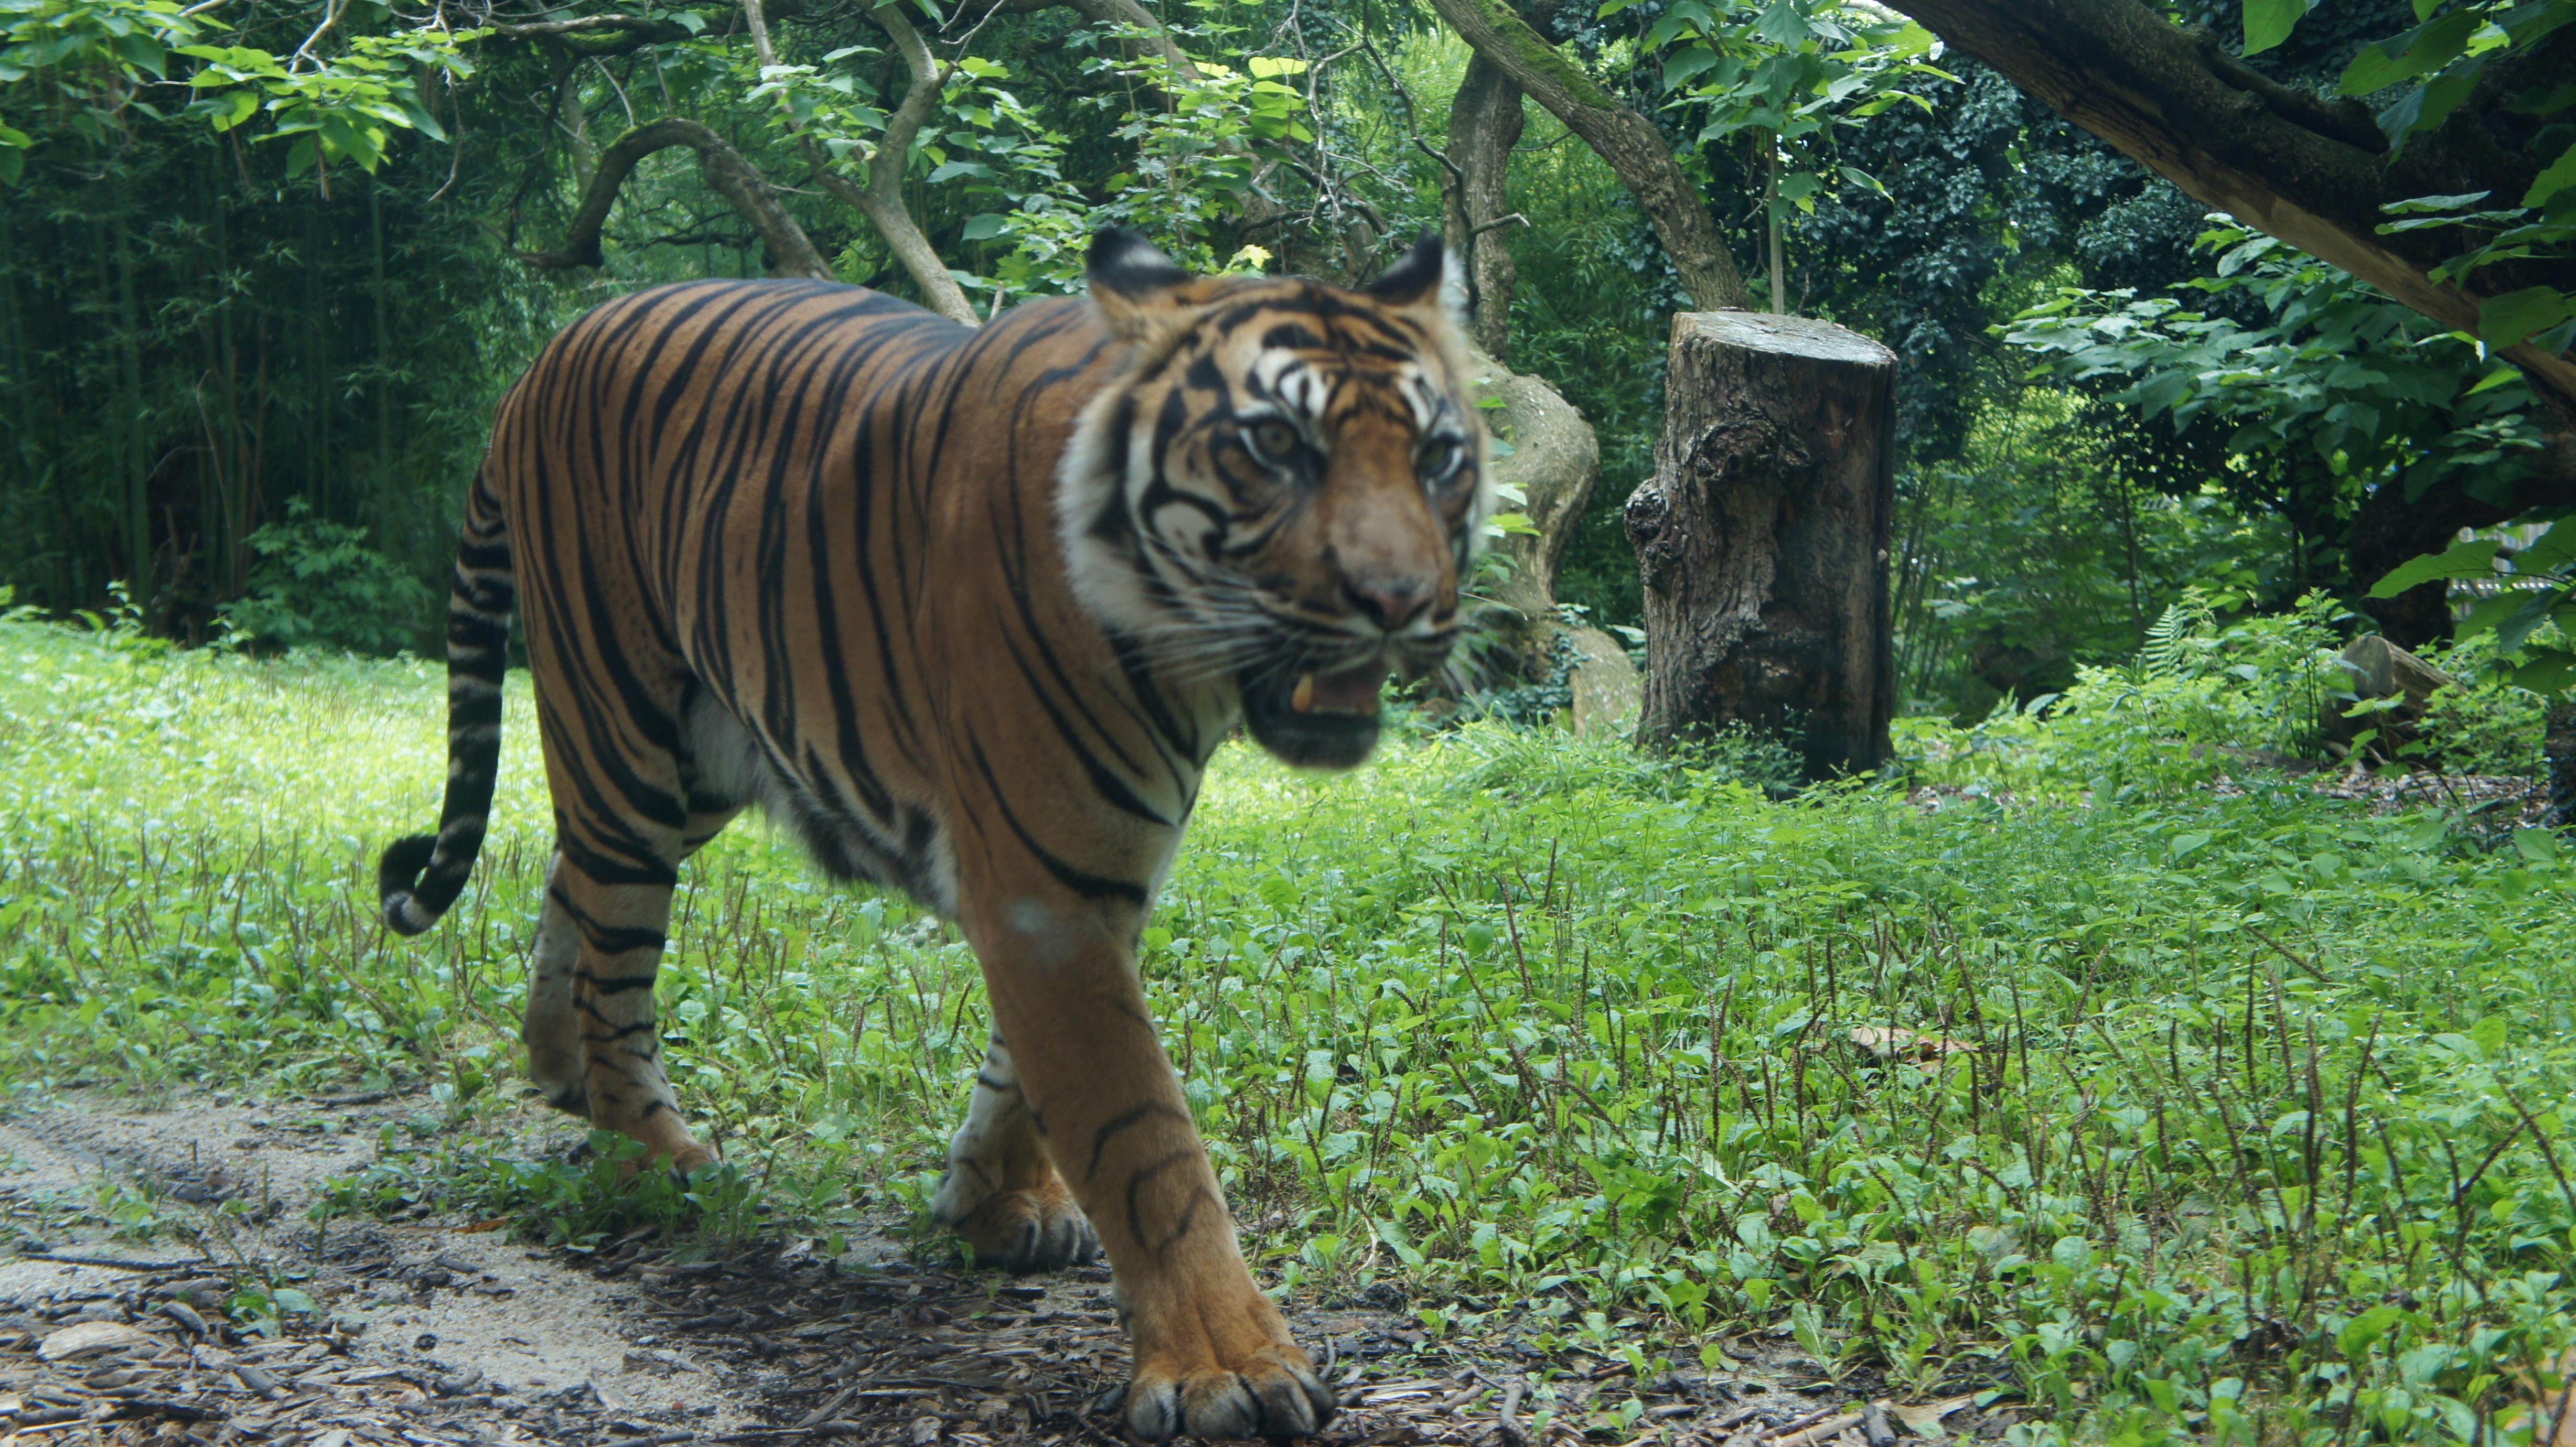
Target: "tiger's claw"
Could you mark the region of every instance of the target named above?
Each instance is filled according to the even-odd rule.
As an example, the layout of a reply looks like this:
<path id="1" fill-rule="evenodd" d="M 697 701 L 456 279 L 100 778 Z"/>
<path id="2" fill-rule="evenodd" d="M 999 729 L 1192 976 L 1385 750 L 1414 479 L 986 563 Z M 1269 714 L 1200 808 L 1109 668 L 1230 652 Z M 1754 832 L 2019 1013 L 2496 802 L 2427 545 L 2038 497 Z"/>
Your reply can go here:
<path id="1" fill-rule="evenodd" d="M 1126 1416 L 1130 1429 L 1146 1442 L 1161 1443 L 1181 1434 L 1207 1439 L 1265 1438 L 1274 1440 L 1312 1435 L 1332 1421 L 1335 1405 L 1333 1396 L 1312 1369 L 1302 1350 L 1292 1346 L 1264 1349 L 1236 1367 L 1208 1366 L 1176 1374 L 1141 1366 L 1128 1391 Z"/>

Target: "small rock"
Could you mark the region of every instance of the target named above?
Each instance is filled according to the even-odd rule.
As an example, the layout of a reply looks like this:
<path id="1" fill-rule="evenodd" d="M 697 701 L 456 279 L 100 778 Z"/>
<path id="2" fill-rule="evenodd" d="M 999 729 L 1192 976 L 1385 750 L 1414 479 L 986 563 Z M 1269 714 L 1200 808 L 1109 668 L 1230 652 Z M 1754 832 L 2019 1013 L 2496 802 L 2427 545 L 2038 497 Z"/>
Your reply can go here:
<path id="1" fill-rule="evenodd" d="M 435 1333 L 424 1332 L 417 1336 L 412 1344 L 415 1350 L 426 1352 L 432 1350 L 438 1345 L 439 1339 Z"/>
<path id="2" fill-rule="evenodd" d="M 912 1447 L 932 1447 L 940 1440 L 944 1426 L 940 1418 L 927 1415 L 916 1419 L 909 1425 L 908 1440 Z"/>
<path id="3" fill-rule="evenodd" d="M 38 1357 L 45 1362 L 71 1361 L 118 1351 L 148 1349 L 156 1344 L 151 1336 L 133 1326 L 111 1321 L 86 1321 L 57 1330 L 46 1336 L 38 1347 Z"/>

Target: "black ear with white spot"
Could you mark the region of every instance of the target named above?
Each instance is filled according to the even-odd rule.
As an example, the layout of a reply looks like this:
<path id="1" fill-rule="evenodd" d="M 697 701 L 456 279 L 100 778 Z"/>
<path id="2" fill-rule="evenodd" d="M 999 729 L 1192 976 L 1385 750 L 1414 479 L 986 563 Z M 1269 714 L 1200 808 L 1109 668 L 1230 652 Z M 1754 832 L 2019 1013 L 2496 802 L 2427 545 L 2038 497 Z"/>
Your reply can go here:
<path id="1" fill-rule="evenodd" d="M 1196 278 L 1178 265 L 1135 229 L 1117 228 L 1095 233 L 1087 258 L 1087 285 L 1090 296 L 1115 334 L 1134 342 L 1156 330 L 1161 321 L 1176 314 L 1185 304 L 1182 293 Z"/>
<path id="2" fill-rule="evenodd" d="M 1442 287 L 1448 271 L 1448 253 L 1439 232 L 1426 229 L 1403 257 L 1363 288 L 1366 294 L 1391 305 L 1406 307 L 1423 305 L 1433 301 Z"/>

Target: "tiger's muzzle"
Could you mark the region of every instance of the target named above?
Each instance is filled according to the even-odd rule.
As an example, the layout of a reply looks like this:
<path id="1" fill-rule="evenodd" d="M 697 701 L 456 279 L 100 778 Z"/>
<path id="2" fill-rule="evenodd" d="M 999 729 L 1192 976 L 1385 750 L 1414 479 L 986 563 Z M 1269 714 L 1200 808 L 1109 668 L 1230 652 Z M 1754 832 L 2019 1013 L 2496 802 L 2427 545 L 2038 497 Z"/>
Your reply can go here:
<path id="1" fill-rule="evenodd" d="M 1313 654 L 1239 673 L 1245 727 L 1255 742 L 1292 767 L 1340 771 L 1357 766 L 1374 750 L 1381 732 L 1383 687 L 1391 674 L 1413 680 L 1438 668 L 1450 653 L 1459 629 L 1453 624 L 1445 628 L 1385 635 L 1374 650 L 1354 658 L 1346 646 L 1339 654 Z"/>

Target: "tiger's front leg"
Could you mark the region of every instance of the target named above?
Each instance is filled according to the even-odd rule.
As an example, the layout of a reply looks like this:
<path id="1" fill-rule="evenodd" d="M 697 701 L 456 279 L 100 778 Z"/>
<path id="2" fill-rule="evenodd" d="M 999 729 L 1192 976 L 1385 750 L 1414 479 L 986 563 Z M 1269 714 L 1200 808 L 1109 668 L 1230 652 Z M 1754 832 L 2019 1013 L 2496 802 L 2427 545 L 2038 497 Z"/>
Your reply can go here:
<path id="1" fill-rule="evenodd" d="M 980 960 L 1033 1130 L 1093 1225 L 1113 1268 L 1135 1359 L 1125 1415 L 1135 1434 L 1154 1443 L 1185 1433 L 1211 1439 L 1309 1435 L 1330 1420 L 1334 1402 L 1273 1302 L 1256 1287 L 1240 1254 L 1235 1227 L 1145 1003 L 1131 953 L 1090 910 L 1024 894 L 989 914 L 968 903 L 964 921 Z"/>

